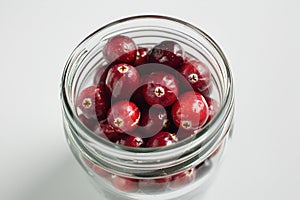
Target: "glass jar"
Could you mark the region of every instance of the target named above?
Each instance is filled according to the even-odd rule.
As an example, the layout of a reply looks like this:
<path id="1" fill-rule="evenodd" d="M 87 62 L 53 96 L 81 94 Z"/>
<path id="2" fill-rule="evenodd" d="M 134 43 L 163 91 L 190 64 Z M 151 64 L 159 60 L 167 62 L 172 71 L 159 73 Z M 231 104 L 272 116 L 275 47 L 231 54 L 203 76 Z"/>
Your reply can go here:
<path id="1" fill-rule="evenodd" d="M 138 200 L 157 199 L 163 200 L 172 199 L 199 199 L 205 192 L 217 170 L 232 131 L 234 103 L 232 76 L 227 60 L 221 49 L 208 35 L 198 28 L 186 22 L 165 16 L 147 15 L 125 18 L 111 23 L 99 29 L 90 35 L 78 45 L 72 53 L 67 62 L 62 76 L 61 95 L 64 131 L 71 150 L 78 161 L 87 173 L 95 187 L 108 199 L 134 199 Z M 85 87 L 94 84 L 93 79 L 99 71 L 99 66 L 102 67 L 106 65 L 102 52 L 103 48 L 109 38 L 121 34 L 133 38 L 137 45 L 149 48 L 164 40 L 172 40 L 180 44 L 186 52 L 185 57 L 195 58 L 205 63 L 211 72 L 212 80 L 212 92 L 210 96 L 219 102 L 219 110 L 211 121 L 193 135 L 175 144 L 163 147 L 147 148 L 133 148 L 119 145 L 97 136 L 80 121 L 75 105 L 79 92 Z"/>

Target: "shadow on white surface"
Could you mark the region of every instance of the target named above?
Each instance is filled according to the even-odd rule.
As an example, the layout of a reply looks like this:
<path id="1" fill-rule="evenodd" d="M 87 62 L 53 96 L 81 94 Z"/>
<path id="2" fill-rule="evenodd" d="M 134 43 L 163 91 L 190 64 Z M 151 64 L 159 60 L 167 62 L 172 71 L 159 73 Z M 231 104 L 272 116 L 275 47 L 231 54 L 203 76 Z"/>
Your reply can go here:
<path id="1" fill-rule="evenodd" d="M 45 173 L 45 176 L 40 177 L 36 184 L 32 186 L 30 190 L 21 198 L 24 200 L 80 200 L 87 199 L 91 200 L 98 199 L 102 199 L 89 182 L 84 172 L 80 167 L 78 163 L 76 163 L 75 159 L 70 156 L 62 162 L 58 164 L 56 168 L 50 169 L 48 173 Z"/>

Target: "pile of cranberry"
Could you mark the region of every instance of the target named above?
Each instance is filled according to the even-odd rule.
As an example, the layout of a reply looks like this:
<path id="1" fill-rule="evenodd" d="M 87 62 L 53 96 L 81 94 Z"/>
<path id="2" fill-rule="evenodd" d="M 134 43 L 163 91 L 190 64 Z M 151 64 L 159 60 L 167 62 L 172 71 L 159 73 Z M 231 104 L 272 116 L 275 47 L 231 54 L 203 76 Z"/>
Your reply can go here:
<path id="1" fill-rule="evenodd" d="M 219 107 L 218 102 L 210 96 L 212 88 L 211 72 L 203 62 L 185 53 L 181 45 L 174 41 L 163 41 L 149 49 L 137 46 L 132 38 L 122 35 L 118 35 L 109 39 L 102 50 L 103 58 L 107 62 L 99 67 L 93 78 L 94 85 L 85 88 L 81 90 L 76 101 L 76 105 L 78 116 L 82 123 L 98 136 L 117 144 L 135 148 L 158 147 L 170 145 L 193 135 L 209 122 L 217 112 Z M 87 164 L 98 174 L 103 177 L 109 176 L 113 184 L 118 188 L 125 191 L 132 191 L 137 189 L 137 180 L 130 179 L 123 177 L 113 176 L 96 165 L 91 164 L 86 159 Z M 171 182 L 173 187 L 193 179 L 195 175 L 195 168 L 174 176 Z M 144 184 L 149 185 L 161 185 L 170 182 L 170 178 L 153 180 Z M 143 181 L 138 184 L 143 185 Z"/>

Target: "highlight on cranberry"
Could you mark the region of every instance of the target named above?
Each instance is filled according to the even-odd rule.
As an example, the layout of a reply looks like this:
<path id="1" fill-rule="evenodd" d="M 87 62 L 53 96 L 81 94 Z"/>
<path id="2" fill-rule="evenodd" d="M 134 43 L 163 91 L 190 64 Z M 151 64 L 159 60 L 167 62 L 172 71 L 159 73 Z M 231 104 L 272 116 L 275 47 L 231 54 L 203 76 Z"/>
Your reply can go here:
<path id="1" fill-rule="evenodd" d="M 104 63 L 100 63 L 91 79 L 85 82 L 93 84 L 84 86 L 79 90 L 75 104 L 79 120 L 97 136 L 117 145 L 132 148 L 162 148 L 172 145 L 188 138 L 195 134 L 211 121 L 218 111 L 220 106 L 218 100 L 213 95 L 213 78 L 206 61 L 195 57 L 190 52 L 186 52 L 182 46 L 176 41 L 165 40 L 150 47 L 136 44 L 134 38 L 124 35 L 117 35 L 108 39 L 102 50 Z M 181 173 L 168 177 L 153 179 L 133 179 L 110 174 L 99 166 L 88 163 L 91 169 L 99 176 L 110 180 L 112 185 L 121 191 L 134 192 L 140 189 L 145 190 L 168 188 L 177 188 L 191 182 L 195 179 L 197 170 L 193 168 Z"/>

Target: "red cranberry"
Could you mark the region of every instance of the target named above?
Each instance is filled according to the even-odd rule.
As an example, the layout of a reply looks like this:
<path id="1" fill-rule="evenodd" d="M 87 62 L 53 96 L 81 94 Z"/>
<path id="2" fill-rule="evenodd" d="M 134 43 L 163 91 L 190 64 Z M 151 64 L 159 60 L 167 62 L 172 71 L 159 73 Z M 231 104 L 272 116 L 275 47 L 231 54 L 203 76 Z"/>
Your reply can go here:
<path id="1" fill-rule="evenodd" d="M 108 112 L 107 119 L 108 123 L 118 132 L 123 132 L 127 133 L 133 131 L 138 125 L 138 124 L 140 117 L 140 112 L 138 107 L 133 103 L 129 101 L 123 100 L 112 105 Z"/>
<path id="2" fill-rule="evenodd" d="M 156 107 L 149 107 L 151 108 L 142 109 L 141 117 L 139 125 L 141 126 L 139 127 L 141 134 L 145 137 L 149 137 L 154 135 L 163 130 L 167 130 L 170 124 L 170 120 L 169 120 L 167 111 L 162 107 L 154 108 Z"/>
<path id="3" fill-rule="evenodd" d="M 172 107 L 171 113 L 173 118 L 173 120 L 176 126 L 187 130 L 193 130 L 198 129 L 204 125 L 207 120 L 208 116 L 208 106 L 205 99 L 200 93 L 194 92 L 186 92 L 179 97 L 178 101 L 176 101 Z"/>
<path id="4" fill-rule="evenodd" d="M 148 50 L 147 48 L 139 47 L 137 50 L 136 59 L 134 63 L 134 66 L 143 65 L 141 64 L 146 64 L 148 60 Z"/>
<path id="5" fill-rule="evenodd" d="M 96 73 L 93 79 L 94 86 L 95 85 L 105 85 L 106 78 L 108 71 L 111 68 L 108 66 L 99 66 L 96 71 Z"/>
<path id="6" fill-rule="evenodd" d="M 177 68 L 183 64 L 183 54 L 184 52 L 181 46 L 177 43 L 173 41 L 164 41 L 154 46 L 149 53 L 149 62 L 151 62 L 163 64 L 167 65 L 173 68 Z"/>
<path id="7" fill-rule="evenodd" d="M 210 97 L 205 97 L 207 104 L 208 104 L 209 114 L 208 118 L 206 123 L 210 122 L 213 117 L 215 116 L 219 109 L 219 103 L 214 99 Z"/>
<path id="8" fill-rule="evenodd" d="M 111 174 L 99 166 L 95 164 L 92 166 L 92 169 L 95 173 L 101 177 L 106 178 L 110 178 L 111 176 Z"/>
<path id="9" fill-rule="evenodd" d="M 169 106 L 175 102 L 177 98 L 178 92 L 178 85 L 177 81 L 173 75 L 163 72 L 154 72 L 149 75 L 145 78 L 144 84 L 142 88 L 142 92 L 145 99 L 148 104 L 151 105 L 159 104 L 165 107 Z"/>
<path id="10" fill-rule="evenodd" d="M 91 86 L 86 88 L 80 93 L 80 94 L 77 100 L 77 105 L 84 115 L 88 118 L 97 118 L 100 120 L 104 119 L 106 116 L 107 111 L 110 105 L 109 96 L 103 86 Z"/>
<path id="11" fill-rule="evenodd" d="M 105 45 L 103 49 L 103 55 L 105 59 L 106 59 L 108 63 L 124 63 L 133 64 L 136 58 L 137 47 L 136 46 L 135 42 L 129 37 L 121 35 L 117 35 L 109 39 L 107 43 Z"/>
<path id="12" fill-rule="evenodd" d="M 170 183 L 170 187 L 173 188 L 177 188 L 188 184 L 195 180 L 196 176 L 196 170 L 195 168 L 191 168 L 184 172 L 182 172 L 173 176 L 172 177 Z"/>
<path id="13" fill-rule="evenodd" d="M 81 113 L 78 117 L 81 122 L 88 128 L 91 130 L 93 130 L 94 127 L 98 124 L 98 120 L 94 118 L 91 118 L 91 119 L 84 117 L 86 116 L 82 114 Z"/>
<path id="14" fill-rule="evenodd" d="M 147 143 L 147 147 L 153 147 L 168 146 L 176 143 L 177 142 L 177 138 L 176 135 L 172 134 L 168 132 L 160 132 L 150 138 Z"/>
<path id="15" fill-rule="evenodd" d="M 136 134 L 130 134 L 132 135 L 127 135 L 127 136 L 116 141 L 116 143 L 124 146 L 133 147 L 142 147 L 144 146 L 144 142 L 142 138 Z"/>
<path id="16" fill-rule="evenodd" d="M 112 175 L 111 180 L 114 187 L 122 191 L 127 192 L 134 192 L 138 190 L 138 180 L 124 177 L 119 176 L 115 175 Z"/>
<path id="17" fill-rule="evenodd" d="M 211 83 L 211 74 L 207 66 L 203 63 L 197 60 L 192 60 L 190 61 L 189 61 L 182 66 L 180 67 L 179 71 L 191 85 L 195 91 L 197 91 L 201 93 L 205 91 L 206 93 L 210 91 L 206 90 L 210 87 Z"/>
<path id="18" fill-rule="evenodd" d="M 117 129 L 111 125 L 106 122 L 108 121 L 103 121 L 105 122 L 101 122 L 96 126 L 95 126 L 94 130 L 93 130 L 95 134 L 96 135 L 103 138 L 107 139 L 113 142 L 115 142 L 120 139 L 125 137 L 126 136 L 125 133 L 123 133 L 119 131 L 115 130 Z"/>
<path id="19" fill-rule="evenodd" d="M 111 93 L 113 97 L 118 98 L 123 98 L 130 97 L 135 90 L 139 87 L 140 81 L 140 77 L 138 72 L 133 66 L 126 64 L 117 64 L 113 66 L 112 66 L 108 72 L 106 79 L 106 85 L 108 89 Z"/>

